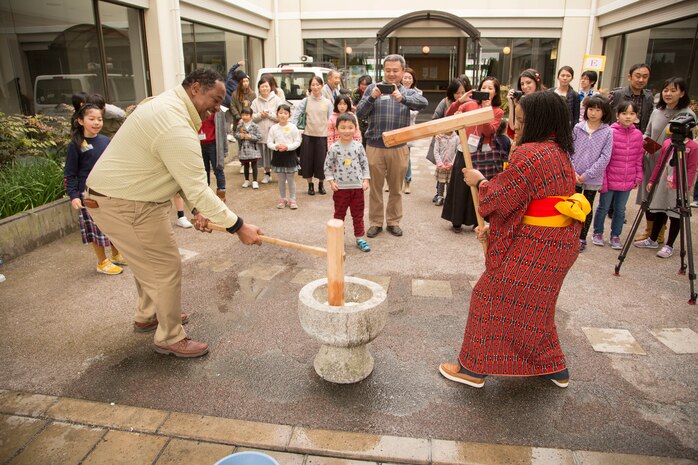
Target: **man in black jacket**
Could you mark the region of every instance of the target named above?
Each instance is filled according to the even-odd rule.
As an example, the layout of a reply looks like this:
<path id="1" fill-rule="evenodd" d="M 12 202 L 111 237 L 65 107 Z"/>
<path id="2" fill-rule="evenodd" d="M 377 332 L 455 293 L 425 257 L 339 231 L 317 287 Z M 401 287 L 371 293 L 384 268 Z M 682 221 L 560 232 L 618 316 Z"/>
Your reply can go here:
<path id="1" fill-rule="evenodd" d="M 637 116 L 639 121 L 634 124 L 644 134 L 651 114 L 654 108 L 654 100 L 651 91 L 646 89 L 650 75 L 650 70 L 649 65 L 643 63 L 632 65 L 628 74 L 628 79 L 629 85 L 626 87 L 620 87 L 612 90 L 609 95 L 609 100 L 614 111 L 612 112 L 615 121 L 615 108 L 617 104 L 624 100 L 630 100 L 636 103 L 640 110 Z"/>

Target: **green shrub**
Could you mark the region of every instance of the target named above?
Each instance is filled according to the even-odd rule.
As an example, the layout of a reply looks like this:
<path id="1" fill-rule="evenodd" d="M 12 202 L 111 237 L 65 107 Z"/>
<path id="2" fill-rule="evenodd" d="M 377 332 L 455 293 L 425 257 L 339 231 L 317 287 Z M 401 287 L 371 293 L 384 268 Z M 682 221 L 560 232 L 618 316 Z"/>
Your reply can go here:
<path id="1" fill-rule="evenodd" d="M 65 192 L 63 180 L 63 170 L 55 161 L 43 158 L 21 158 L 15 160 L 0 171 L 0 218 L 4 218 L 51 202 L 61 198 Z"/>
<path id="2" fill-rule="evenodd" d="M 28 156 L 47 158 L 56 162 L 60 165 L 64 163 L 70 136 L 70 122 L 69 118 L 40 115 L 27 116 L 23 115 L 7 115 L 0 112 L 0 168 L 9 164 L 17 157 Z"/>

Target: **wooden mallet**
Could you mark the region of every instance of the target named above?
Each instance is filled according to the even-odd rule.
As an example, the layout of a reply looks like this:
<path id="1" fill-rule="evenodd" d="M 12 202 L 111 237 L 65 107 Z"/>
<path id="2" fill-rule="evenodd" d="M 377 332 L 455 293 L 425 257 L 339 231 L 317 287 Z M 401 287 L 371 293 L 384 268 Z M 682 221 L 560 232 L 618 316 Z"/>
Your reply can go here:
<path id="1" fill-rule="evenodd" d="M 386 132 L 382 135 L 384 143 L 388 147 L 406 143 L 415 140 L 434 136 L 448 132 L 457 131 L 460 139 L 466 168 L 473 169 L 465 127 L 476 126 L 494 121 L 494 114 L 491 106 L 471 111 L 422 123 L 415 125 Z M 484 229 L 484 220 L 479 213 L 479 196 L 477 187 L 470 186 L 478 224 L 481 230 Z M 482 243 L 483 249 L 486 253 L 486 243 Z"/>

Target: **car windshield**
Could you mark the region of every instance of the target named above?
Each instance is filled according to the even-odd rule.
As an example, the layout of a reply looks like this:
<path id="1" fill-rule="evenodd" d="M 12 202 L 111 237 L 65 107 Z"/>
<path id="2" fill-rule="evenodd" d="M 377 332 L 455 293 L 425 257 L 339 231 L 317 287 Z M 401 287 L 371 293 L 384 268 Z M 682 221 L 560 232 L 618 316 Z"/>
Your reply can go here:
<path id="1" fill-rule="evenodd" d="M 294 71 L 292 72 L 277 72 L 271 73 L 279 86 L 283 91 L 287 100 L 302 100 L 307 95 L 306 93 L 309 88 L 310 80 L 316 75 L 312 72 Z"/>
<path id="2" fill-rule="evenodd" d="M 49 104 L 53 105 L 63 103 L 70 104 L 72 95 L 77 92 L 83 91 L 80 79 L 74 78 L 62 78 L 60 79 L 42 79 L 37 81 L 36 90 L 36 101 L 41 104 Z"/>

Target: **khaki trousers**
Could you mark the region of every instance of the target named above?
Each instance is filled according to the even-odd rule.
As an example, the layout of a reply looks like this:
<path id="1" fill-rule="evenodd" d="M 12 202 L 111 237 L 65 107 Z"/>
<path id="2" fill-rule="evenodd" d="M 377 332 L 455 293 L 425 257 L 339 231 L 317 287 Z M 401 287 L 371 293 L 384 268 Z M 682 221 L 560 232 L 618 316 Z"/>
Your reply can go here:
<path id="1" fill-rule="evenodd" d="M 157 319 L 158 325 L 154 338 L 155 344 L 161 346 L 171 345 L 185 338 L 186 334 L 181 323 L 181 259 L 169 216 L 171 205 L 169 201 L 161 203 L 132 201 L 87 194 L 87 197 L 97 201 L 100 207 L 88 209 L 98 227 L 113 240 L 125 258 L 133 273 L 139 298 L 134 321 L 145 323 Z"/>
<path id="2" fill-rule="evenodd" d="M 402 206 L 402 188 L 409 162 L 409 149 L 406 145 L 395 148 L 379 148 L 368 145 L 366 149 L 370 172 L 369 213 L 369 226 L 383 227 L 384 219 L 388 226 L 399 226 L 403 215 Z M 387 207 L 384 212 L 383 186 L 386 179 L 389 187 L 389 193 Z"/>

